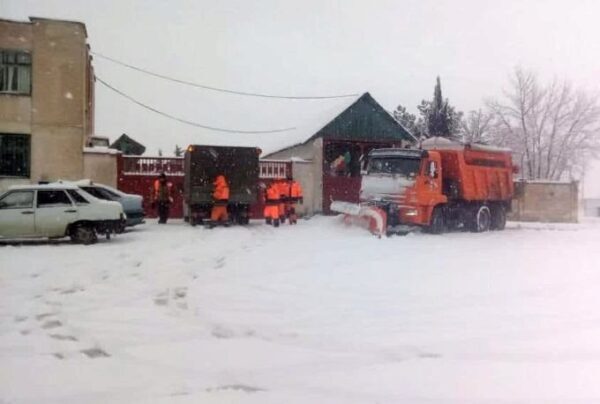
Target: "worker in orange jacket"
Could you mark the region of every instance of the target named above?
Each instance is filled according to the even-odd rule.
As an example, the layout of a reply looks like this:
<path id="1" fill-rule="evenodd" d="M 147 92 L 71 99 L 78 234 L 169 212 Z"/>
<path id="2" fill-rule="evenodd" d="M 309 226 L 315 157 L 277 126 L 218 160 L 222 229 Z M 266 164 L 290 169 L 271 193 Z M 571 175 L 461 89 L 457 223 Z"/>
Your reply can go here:
<path id="1" fill-rule="evenodd" d="M 165 173 L 161 173 L 158 178 L 153 183 L 152 206 L 157 208 L 157 213 L 159 218 L 158 223 L 161 224 L 166 224 L 169 216 L 170 205 L 173 203 L 172 190 L 173 184 L 167 180 Z"/>
<path id="2" fill-rule="evenodd" d="M 265 187 L 265 201 L 264 216 L 267 224 L 271 224 L 275 227 L 278 227 L 280 223 L 279 209 L 280 201 L 280 192 L 279 187 L 276 181 L 272 181 L 269 185 Z"/>
<path id="3" fill-rule="evenodd" d="M 290 194 L 289 195 L 290 189 L 288 182 L 284 179 L 279 179 L 275 181 L 275 185 L 279 193 L 279 200 L 278 209 L 279 219 L 281 224 L 285 223 L 287 216 L 287 203 L 289 202 Z"/>
<path id="4" fill-rule="evenodd" d="M 290 224 L 297 224 L 297 220 L 296 205 L 298 203 L 303 204 L 303 191 L 301 186 L 299 182 L 296 181 L 290 176 L 287 177 L 288 181 L 289 191 L 289 196 L 288 203 L 286 208 L 289 221 Z"/>
<path id="5" fill-rule="evenodd" d="M 224 175 L 218 175 L 213 182 L 214 187 L 213 196 L 213 206 L 211 212 L 211 222 L 210 227 L 214 227 L 219 223 L 226 225 L 228 224 L 228 213 L 227 209 L 230 192 L 227 181 Z"/>

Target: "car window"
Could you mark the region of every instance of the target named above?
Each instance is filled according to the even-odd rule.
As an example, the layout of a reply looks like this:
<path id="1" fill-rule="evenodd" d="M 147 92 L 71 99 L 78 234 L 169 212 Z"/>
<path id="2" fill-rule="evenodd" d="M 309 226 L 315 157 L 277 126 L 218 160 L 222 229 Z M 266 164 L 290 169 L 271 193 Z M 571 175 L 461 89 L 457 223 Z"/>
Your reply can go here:
<path id="1" fill-rule="evenodd" d="M 77 204 L 89 204 L 89 200 L 88 202 L 78 191 L 72 189 L 68 189 L 67 192 Z"/>
<path id="2" fill-rule="evenodd" d="M 121 198 L 121 196 L 113 191 L 107 188 L 103 187 L 102 186 L 101 190 L 110 196 L 113 200 Z"/>
<path id="3" fill-rule="evenodd" d="M 107 200 L 111 200 L 108 196 L 103 193 L 102 193 L 100 189 L 95 187 L 82 187 L 82 189 L 98 199 Z"/>
<path id="4" fill-rule="evenodd" d="M 71 206 L 72 204 L 66 193 L 62 190 L 38 190 L 37 207 L 44 207 L 67 206 Z"/>
<path id="5" fill-rule="evenodd" d="M 0 200 L 0 209 L 13 209 L 32 208 L 33 204 L 33 191 L 13 191 L 8 194 Z"/>

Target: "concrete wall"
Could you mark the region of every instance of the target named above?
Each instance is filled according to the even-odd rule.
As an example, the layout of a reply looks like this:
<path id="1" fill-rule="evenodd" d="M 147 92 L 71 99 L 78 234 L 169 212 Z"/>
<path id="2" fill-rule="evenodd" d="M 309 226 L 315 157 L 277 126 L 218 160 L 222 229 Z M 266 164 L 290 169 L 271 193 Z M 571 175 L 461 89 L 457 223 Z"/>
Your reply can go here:
<path id="1" fill-rule="evenodd" d="M 113 152 L 100 152 L 87 150 L 83 153 L 84 169 L 83 178 L 87 179 L 116 188 L 117 188 L 117 178 L 118 174 L 117 165 L 117 158 L 118 154 Z"/>
<path id="2" fill-rule="evenodd" d="M 296 161 L 292 163 L 292 170 L 295 180 L 299 182 L 303 191 L 303 204 L 298 204 L 296 210 L 298 214 L 302 216 L 314 214 L 315 190 L 314 172 L 312 162 L 310 161 Z"/>
<path id="3" fill-rule="evenodd" d="M 85 27 L 82 23 L 31 18 L 31 22 L 0 21 L 0 49 L 29 50 L 32 55 L 32 95 L 16 95 L 0 94 L 0 133 L 10 133 L 27 134 L 31 135 L 31 170 L 29 178 L 0 178 L 0 189 L 17 183 L 32 182 L 60 179 L 79 179 L 83 177 L 84 169 L 83 147 L 87 136 L 92 129 L 90 122 L 93 110 L 90 69 Z"/>
<path id="4" fill-rule="evenodd" d="M 306 144 L 300 145 L 275 153 L 268 155 L 268 159 L 281 160 L 292 160 L 292 169 L 295 179 L 299 181 L 303 189 L 304 197 L 304 204 L 298 206 L 298 212 L 303 215 L 311 215 L 322 212 L 323 185 L 322 181 L 323 175 L 322 169 L 323 159 L 323 140 L 320 138 Z"/>
<path id="5" fill-rule="evenodd" d="M 515 183 L 515 198 L 513 199 L 512 210 L 508 220 L 547 222 L 578 222 L 578 182 L 569 183 L 553 182 L 528 182 L 520 181 Z"/>
<path id="6" fill-rule="evenodd" d="M 584 206 L 584 215 L 588 217 L 600 217 L 600 199 L 585 199 L 583 200 Z"/>

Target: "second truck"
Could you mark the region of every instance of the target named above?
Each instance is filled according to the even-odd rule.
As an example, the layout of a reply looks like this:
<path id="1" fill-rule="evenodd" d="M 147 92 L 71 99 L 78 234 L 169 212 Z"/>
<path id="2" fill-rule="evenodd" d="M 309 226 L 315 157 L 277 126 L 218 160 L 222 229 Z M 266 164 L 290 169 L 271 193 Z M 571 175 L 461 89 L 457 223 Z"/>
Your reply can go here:
<path id="1" fill-rule="evenodd" d="M 230 195 L 227 208 L 231 223 L 248 224 L 250 217 L 250 206 L 256 202 L 258 194 L 259 162 L 260 149 L 253 147 L 239 147 L 196 145 L 190 145 L 185 152 L 184 161 L 184 207 L 188 219 L 191 225 L 201 224 L 210 217 L 210 213 L 214 203 L 213 196 L 213 182 L 218 175 L 224 175 L 230 188 Z"/>
<path id="2" fill-rule="evenodd" d="M 331 209 L 346 214 L 348 218 L 360 218 L 368 223 L 371 230 L 376 234 L 405 233 L 418 226 L 431 233 L 439 234 L 447 230 L 463 228 L 476 232 L 504 229 L 513 194 L 513 174 L 516 170 L 512 163 L 510 150 L 475 144 L 463 144 L 445 139 L 432 139 L 424 142 L 421 149 L 376 149 L 369 154 L 366 172 L 362 179 L 359 205 L 338 201 L 332 203 Z"/>

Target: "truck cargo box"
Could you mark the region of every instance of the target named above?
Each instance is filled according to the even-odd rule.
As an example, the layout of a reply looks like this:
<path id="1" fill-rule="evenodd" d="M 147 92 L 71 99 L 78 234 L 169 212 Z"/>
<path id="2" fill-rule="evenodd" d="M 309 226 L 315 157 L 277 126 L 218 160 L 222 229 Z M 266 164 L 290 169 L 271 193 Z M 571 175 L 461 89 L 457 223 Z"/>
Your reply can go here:
<path id="1" fill-rule="evenodd" d="M 501 201 L 510 200 L 513 195 L 513 167 L 510 153 L 505 151 L 490 149 L 475 149 L 468 146 L 461 150 L 436 150 L 441 154 L 444 192 L 450 199 L 459 199 L 467 201 Z"/>
<path id="2" fill-rule="evenodd" d="M 259 159 L 260 149 L 252 147 L 238 147 L 191 145 L 186 150 L 184 161 L 185 178 L 184 183 L 184 199 L 188 206 L 212 204 L 213 200 L 212 196 L 213 190 L 213 182 L 217 175 L 224 175 L 229 185 L 230 191 L 229 203 L 248 205 L 257 202 L 259 170 Z"/>

